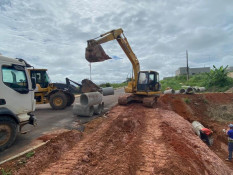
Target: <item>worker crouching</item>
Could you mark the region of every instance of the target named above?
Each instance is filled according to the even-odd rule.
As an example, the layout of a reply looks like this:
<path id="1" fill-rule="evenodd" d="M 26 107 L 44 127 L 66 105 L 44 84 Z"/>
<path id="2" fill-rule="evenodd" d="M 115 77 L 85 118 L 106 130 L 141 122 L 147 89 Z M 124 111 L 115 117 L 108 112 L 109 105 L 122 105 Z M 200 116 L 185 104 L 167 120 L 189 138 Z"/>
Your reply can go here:
<path id="1" fill-rule="evenodd" d="M 213 131 L 207 128 L 201 128 L 203 129 L 199 130 L 200 132 L 200 136 L 201 140 L 205 142 L 208 146 L 211 146 L 210 139 L 211 135 L 212 137 Z"/>

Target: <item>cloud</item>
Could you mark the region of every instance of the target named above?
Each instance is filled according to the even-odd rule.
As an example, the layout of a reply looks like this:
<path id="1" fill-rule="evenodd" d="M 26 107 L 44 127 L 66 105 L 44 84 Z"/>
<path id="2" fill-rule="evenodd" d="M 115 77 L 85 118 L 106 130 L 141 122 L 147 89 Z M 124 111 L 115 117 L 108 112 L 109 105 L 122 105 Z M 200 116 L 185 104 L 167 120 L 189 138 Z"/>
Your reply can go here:
<path id="1" fill-rule="evenodd" d="M 86 41 L 93 38 L 97 37 L 101 34 L 116 28 L 123 28 L 125 35 L 138 59 L 142 70 L 155 70 L 160 73 L 160 77 L 171 76 L 175 74 L 175 70 L 186 65 L 186 49 L 189 53 L 189 57 L 190 67 L 199 67 L 216 65 L 218 66 L 225 65 L 233 66 L 232 58 L 233 52 L 232 46 L 233 44 L 233 2 L 229 0 L 224 1 L 216 0 L 217 1 L 185 0 L 172 1 L 164 0 L 150 0 L 146 1 L 132 0 L 125 1 L 121 0 L 115 1 L 100 0 L 90 1 L 86 0 L 80 1 L 73 0 L 67 1 L 63 0 L 59 1 L 53 0 L 48 1 L 44 0 L 39 1 L 35 0 L 28 1 L 26 0 L 17 1 L 13 0 L 0 0 L 0 51 L 3 55 L 11 57 L 22 57 L 35 67 L 48 69 L 52 81 L 57 82 L 65 82 L 65 76 L 78 82 L 85 78 L 90 78 L 90 68 L 89 64 L 85 59 L 85 55 Z M 112 41 L 102 45 L 107 54 L 116 58 L 104 62 L 91 64 L 91 77 L 93 81 L 97 83 L 106 82 L 123 82 L 132 72 L 132 65 L 116 41 Z"/>

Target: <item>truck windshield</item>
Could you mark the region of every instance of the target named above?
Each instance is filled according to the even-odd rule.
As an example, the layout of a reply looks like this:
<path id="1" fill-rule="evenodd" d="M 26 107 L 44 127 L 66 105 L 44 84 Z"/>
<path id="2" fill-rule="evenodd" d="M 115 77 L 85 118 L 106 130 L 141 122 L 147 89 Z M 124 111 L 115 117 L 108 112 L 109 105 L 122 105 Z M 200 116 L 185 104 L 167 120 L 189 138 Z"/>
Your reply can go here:
<path id="1" fill-rule="evenodd" d="M 15 67 L 11 66 L 2 66 L 2 70 L 3 80 L 4 84 L 13 89 L 19 92 L 24 92 L 26 93 L 28 89 L 28 83 L 25 72 L 23 66 L 22 69 L 16 69 Z"/>

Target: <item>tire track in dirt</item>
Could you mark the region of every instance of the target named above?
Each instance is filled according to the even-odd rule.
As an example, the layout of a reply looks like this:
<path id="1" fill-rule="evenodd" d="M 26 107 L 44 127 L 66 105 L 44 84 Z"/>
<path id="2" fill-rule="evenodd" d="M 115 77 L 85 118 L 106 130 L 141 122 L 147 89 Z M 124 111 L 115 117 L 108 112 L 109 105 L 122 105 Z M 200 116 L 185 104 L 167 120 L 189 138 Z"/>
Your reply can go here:
<path id="1" fill-rule="evenodd" d="M 162 134 L 163 134 L 160 128 L 161 122 L 160 123 L 161 117 L 158 112 L 158 109 L 147 109 L 146 116 L 146 125 L 145 123 L 146 128 L 146 132 L 143 133 L 142 138 L 142 142 L 140 146 L 140 147 L 142 151 L 142 155 L 144 158 L 143 162 L 137 172 L 137 174 L 154 174 L 156 170 L 157 169 L 161 169 L 169 162 L 168 158 L 167 153 L 168 152 L 164 143 L 162 140 Z"/>

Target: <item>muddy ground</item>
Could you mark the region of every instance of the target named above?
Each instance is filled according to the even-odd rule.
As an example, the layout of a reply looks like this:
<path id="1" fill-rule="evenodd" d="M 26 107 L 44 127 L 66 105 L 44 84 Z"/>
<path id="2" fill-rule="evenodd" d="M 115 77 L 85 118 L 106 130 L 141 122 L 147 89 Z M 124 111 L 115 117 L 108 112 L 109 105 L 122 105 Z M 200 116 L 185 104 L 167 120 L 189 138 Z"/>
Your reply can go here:
<path id="1" fill-rule="evenodd" d="M 227 137 L 222 133 L 222 129 L 227 127 L 229 123 L 233 122 L 233 94 L 216 93 L 206 94 L 182 95 L 163 95 L 159 98 L 157 103 L 154 108 L 147 108 L 138 103 L 131 104 L 127 106 L 116 106 L 106 115 L 90 122 L 85 127 L 85 131 L 81 133 L 75 130 L 65 132 L 56 136 L 46 136 L 39 138 L 45 141 L 52 139 L 47 144 L 38 149 L 30 156 L 25 155 L 18 159 L 1 165 L 5 172 L 10 172 L 14 174 L 117 174 L 194 174 L 233 174 L 233 163 L 224 161 L 227 156 Z M 208 127 L 214 131 L 214 142 L 213 146 L 209 147 L 196 136 L 190 123 L 195 120 L 200 121 L 204 126 Z"/>

